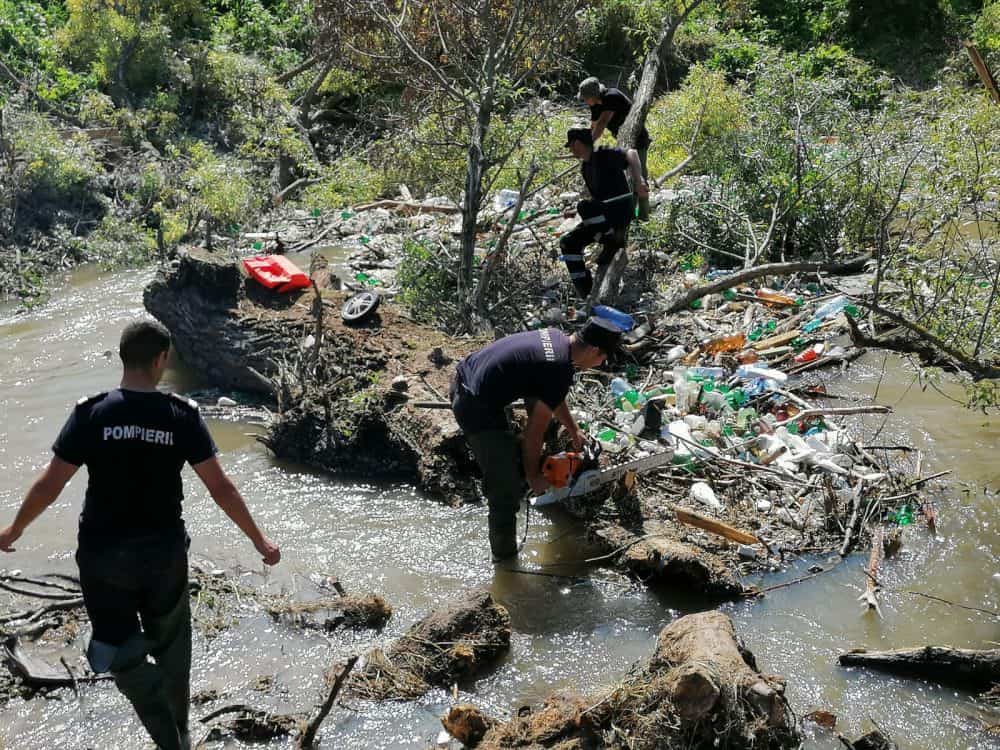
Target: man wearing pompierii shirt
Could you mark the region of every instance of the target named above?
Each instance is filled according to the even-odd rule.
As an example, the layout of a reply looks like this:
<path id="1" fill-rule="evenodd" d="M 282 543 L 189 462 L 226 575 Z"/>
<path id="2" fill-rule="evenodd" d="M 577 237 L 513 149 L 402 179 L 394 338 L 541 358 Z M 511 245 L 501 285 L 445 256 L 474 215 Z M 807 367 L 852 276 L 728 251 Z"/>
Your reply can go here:
<path id="1" fill-rule="evenodd" d="M 484 490 L 489 504 L 488 523 L 490 545 L 494 562 L 517 556 L 516 518 L 525 479 L 533 492 L 542 493 L 548 487 L 541 471 L 543 436 L 553 416 L 564 426 L 576 450 L 583 447 L 584 437 L 569 411 L 566 401 L 575 370 L 596 367 L 618 346 L 621 331 L 605 321 L 592 318 L 579 333 L 570 336 L 551 328 L 513 334 L 497 341 L 463 359 L 457 367 L 450 394 L 452 407 L 457 422 L 464 432 L 483 475 Z M 519 399 L 524 399 L 529 417 L 520 443 L 511 430 L 505 407 Z"/>
<path id="2" fill-rule="evenodd" d="M 161 750 L 189 749 L 188 714 L 191 655 L 191 630 L 187 574 L 187 535 L 181 511 L 182 495 L 181 469 L 189 462 L 215 501 L 250 540 L 268 566 L 280 561 L 280 549 L 259 530 L 242 498 L 219 463 L 213 441 L 194 401 L 156 390 L 165 369 L 170 347 L 169 331 L 156 321 L 139 321 L 126 326 L 118 346 L 124 369 L 119 389 L 79 400 L 53 446 L 54 457 L 28 492 L 12 524 L 0 532 L 0 549 L 8 553 L 25 528 L 57 499 L 65 485 L 83 464 L 88 467 L 88 483 L 79 526 L 77 560 L 84 603 L 93 629 L 87 655 L 94 672 L 110 672 L 156 744 Z"/>

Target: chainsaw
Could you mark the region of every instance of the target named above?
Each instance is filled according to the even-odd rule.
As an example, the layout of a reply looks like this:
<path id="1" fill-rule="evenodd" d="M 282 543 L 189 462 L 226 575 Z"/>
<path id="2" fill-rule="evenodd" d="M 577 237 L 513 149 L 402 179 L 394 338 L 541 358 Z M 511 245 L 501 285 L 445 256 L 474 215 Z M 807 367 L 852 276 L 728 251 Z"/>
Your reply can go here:
<path id="1" fill-rule="evenodd" d="M 599 469 L 600 444 L 588 444 L 581 453 L 565 452 L 547 457 L 543 463 L 542 474 L 553 488 L 546 493 L 530 499 L 530 504 L 537 507 L 551 504 L 573 497 L 585 495 L 609 483 L 616 481 L 629 472 L 640 474 L 653 470 L 671 462 L 673 458 L 673 450 L 669 449 L 604 469 Z"/>

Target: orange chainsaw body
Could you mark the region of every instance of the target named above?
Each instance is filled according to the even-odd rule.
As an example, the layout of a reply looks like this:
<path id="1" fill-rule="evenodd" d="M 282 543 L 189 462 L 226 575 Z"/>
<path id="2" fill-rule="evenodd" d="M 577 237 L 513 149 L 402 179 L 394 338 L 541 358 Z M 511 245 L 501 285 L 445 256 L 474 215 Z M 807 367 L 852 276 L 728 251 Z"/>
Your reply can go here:
<path id="1" fill-rule="evenodd" d="M 582 453 L 564 451 L 553 455 L 547 456 L 543 462 L 542 473 L 549 485 L 555 488 L 565 488 L 569 483 L 583 468 L 588 458 Z"/>

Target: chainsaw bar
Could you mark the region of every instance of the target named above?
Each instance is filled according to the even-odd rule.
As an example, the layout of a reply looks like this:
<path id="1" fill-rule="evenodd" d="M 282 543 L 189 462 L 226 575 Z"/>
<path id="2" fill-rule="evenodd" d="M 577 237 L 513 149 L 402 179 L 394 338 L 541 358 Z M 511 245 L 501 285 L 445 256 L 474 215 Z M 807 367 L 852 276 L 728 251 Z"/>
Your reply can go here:
<path id="1" fill-rule="evenodd" d="M 552 504 L 568 498 L 587 494 L 606 484 L 616 481 L 630 471 L 640 474 L 650 471 L 671 462 L 673 457 L 673 449 L 667 450 L 601 470 L 590 470 L 582 472 L 575 480 L 565 487 L 551 490 L 528 501 L 533 506 L 542 506 Z"/>

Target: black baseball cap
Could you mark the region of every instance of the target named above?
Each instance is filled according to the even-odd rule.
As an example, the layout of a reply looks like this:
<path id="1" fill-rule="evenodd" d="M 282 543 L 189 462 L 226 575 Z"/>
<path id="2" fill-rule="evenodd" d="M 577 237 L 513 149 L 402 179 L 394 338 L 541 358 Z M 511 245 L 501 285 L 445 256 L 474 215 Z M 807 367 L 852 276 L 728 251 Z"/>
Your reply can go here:
<path id="1" fill-rule="evenodd" d="M 593 146 L 593 138 L 591 130 L 588 128 L 570 128 L 567 132 L 567 140 L 564 147 L 569 147 L 573 140 L 577 140 L 582 142 L 589 146 Z"/>
<path id="2" fill-rule="evenodd" d="M 584 343 L 599 349 L 609 356 L 619 348 L 621 341 L 621 330 L 611 322 L 601 318 L 591 317 L 581 330 L 579 336 L 580 340 Z"/>

